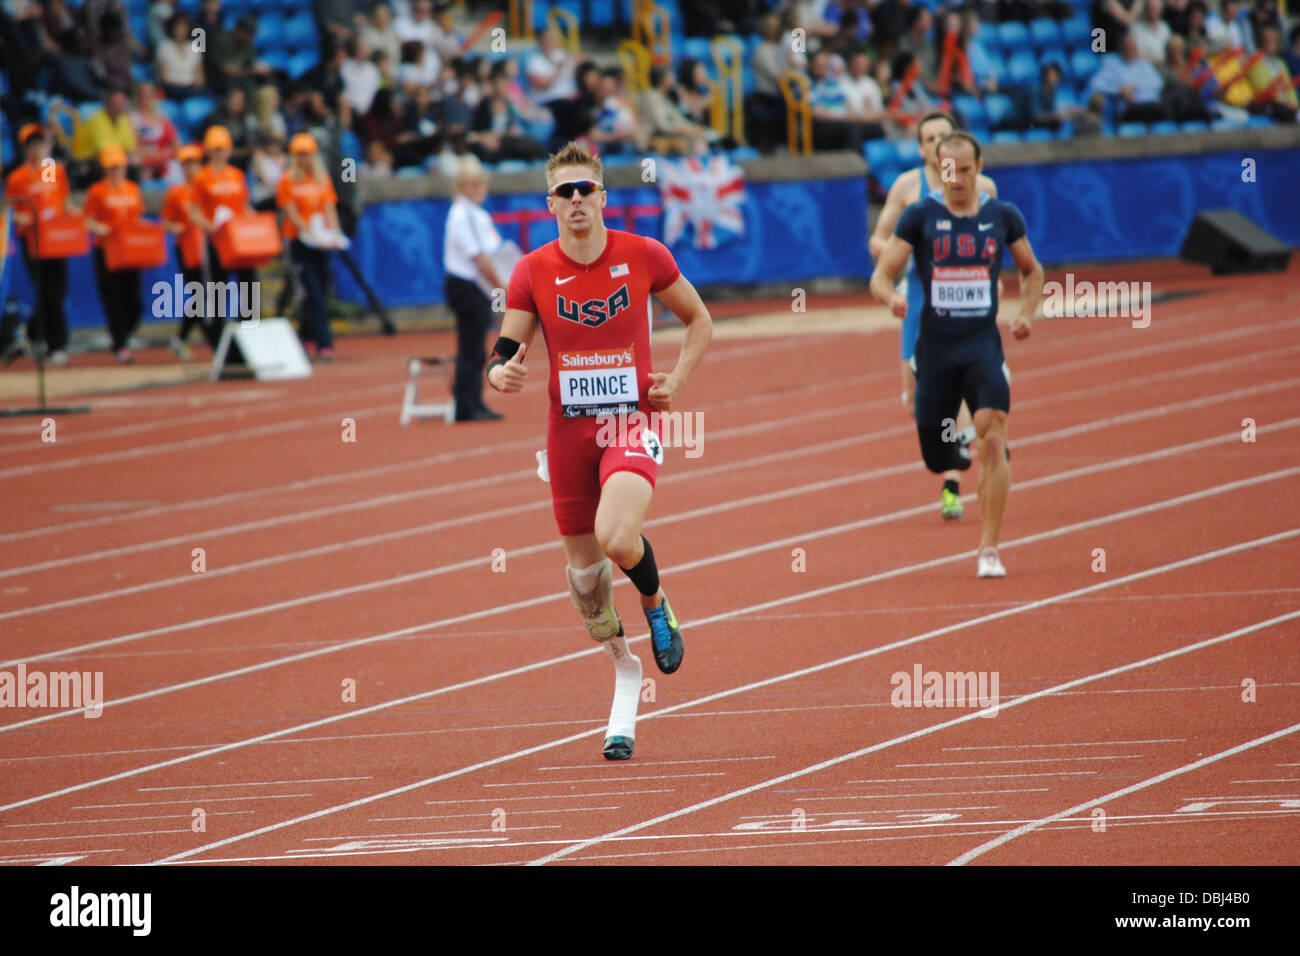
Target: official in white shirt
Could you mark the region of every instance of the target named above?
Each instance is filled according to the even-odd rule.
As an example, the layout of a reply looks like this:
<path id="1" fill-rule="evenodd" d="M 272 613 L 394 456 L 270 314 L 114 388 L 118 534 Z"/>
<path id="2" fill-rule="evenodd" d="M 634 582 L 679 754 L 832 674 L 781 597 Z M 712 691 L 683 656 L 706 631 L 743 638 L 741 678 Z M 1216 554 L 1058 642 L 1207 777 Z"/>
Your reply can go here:
<path id="1" fill-rule="evenodd" d="M 494 225 L 491 216 L 481 205 L 487 194 L 487 173 L 475 155 L 466 155 L 460 159 L 454 178 L 456 194 L 447 218 L 444 244 L 445 298 L 456 318 L 458 349 L 453 388 L 457 422 L 501 419 L 501 415 L 489 409 L 482 400 L 486 352 L 485 340 L 492 321 L 491 302 L 480 286 L 504 290 L 508 276 L 498 276 L 492 258 L 503 242 Z"/>

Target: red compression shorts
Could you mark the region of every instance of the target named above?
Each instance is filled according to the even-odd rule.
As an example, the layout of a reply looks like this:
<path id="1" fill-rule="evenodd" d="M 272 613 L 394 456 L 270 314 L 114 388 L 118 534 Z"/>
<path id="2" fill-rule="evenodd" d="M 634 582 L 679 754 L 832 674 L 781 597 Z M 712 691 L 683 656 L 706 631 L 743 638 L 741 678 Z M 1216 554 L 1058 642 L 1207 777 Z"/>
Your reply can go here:
<path id="1" fill-rule="evenodd" d="M 609 476 L 618 471 L 630 471 L 645 477 L 653 489 L 663 455 L 657 426 L 649 429 L 641 416 L 634 414 L 609 420 L 592 417 L 565 419 L 552 415 L 548 422 L 547 456 L 554 513 L 560 535 L 592 534 L 601 491 Z"/>

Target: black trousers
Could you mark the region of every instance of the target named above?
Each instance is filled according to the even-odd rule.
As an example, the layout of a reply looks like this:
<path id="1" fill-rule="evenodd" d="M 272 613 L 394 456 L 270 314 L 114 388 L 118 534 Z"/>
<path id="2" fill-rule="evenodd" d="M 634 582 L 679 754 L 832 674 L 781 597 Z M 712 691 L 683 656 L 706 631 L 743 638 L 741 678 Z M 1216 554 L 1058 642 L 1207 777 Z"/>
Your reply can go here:
<path id="1" fill-rule="evenodd" d="M 34 343 L 43 339 L 46 343 L 49 352 L 65 350 L 68 342 L 68 330 L 64 304 L 68 287 L 68 270 L 67 259 L 62 258 L 37 260 L 30 256 L 25 241 L 22 245 L 23 258 L 35 291 L 36 305 L 27 329 L 28 339 Z"/>
<path id="2" fill-rule="evenodd" d="M 102 247 L 95 246 L 93 250 L 95 275 L 99 296 L 107 318 L 108 327 L 114 352 L 126 348 L 130 336 L 138 327 L 143 307 L 141 269 L 108 270 Z"/>
<path id="3" fill-rule="evenodd" d="M 332 332 L 326 308 L 326 292 L 330 259 L 329 251 L 310 247 L 296 238 L 289 243 L 288 254 L 288 263 L 298 277 L 305 293 L 300 322 L 301 338 L 305 341 L 313 342 L 321 348 L 333 348 Z"/>
<path id="4" fill-rule="evenodd" d="M 223 265 L 215 246 L 209 237 L 208 243 L 205 281 L 225 283 L 229 281 L 232 271 L 235 279 L 250 296 L 253 283 L 257 282 L 257 274 L 255 269 L 249 268 L 229 269 Z M 219 343 L 225 322 L 231 320 L 239 321 L 241 316 L 227 314 L 223 317 L 220 313 L 222 309 L 221 305 L 214 301 L 217 314 L 207 315 L 205 296 L 204 333 L 210 345 L 215 349 Z M 242 356 L 236 347 L 232 347 L 228 361 L 235 363 L 242 363 Z M 241 291 L 238 300 L 243 302 L 245 293 Z M 229 312 L 228 297 L 225 311 Z"/>
<path id="5" fill-rule="evenodd" d="M 486 336 L 493 320 L 489 299 L 476 284 L 449 274 L 445 279 L 444 289 L 446 300 L 455 315 L 458 341 L 458 351 L 453 386 L 453 393 L 458 411 L 483 407 L 482 394 L 484 368 L 486 363 Z"/>
<path id="6" fill-rule="evenodd" d="M 177 335 L 181 342 L 185 342 L 194 328 L 198 326 L 202 331 L 209 344 L 213 344 L 208 333 L 200 310 L 199 314 L 182 315 Z M 191 283 L 196 283 L 202 289 L 204 280 L 201 264 L 192 268 L 182 266 L 182 279 L 185 289 L 188 289 Z"/>

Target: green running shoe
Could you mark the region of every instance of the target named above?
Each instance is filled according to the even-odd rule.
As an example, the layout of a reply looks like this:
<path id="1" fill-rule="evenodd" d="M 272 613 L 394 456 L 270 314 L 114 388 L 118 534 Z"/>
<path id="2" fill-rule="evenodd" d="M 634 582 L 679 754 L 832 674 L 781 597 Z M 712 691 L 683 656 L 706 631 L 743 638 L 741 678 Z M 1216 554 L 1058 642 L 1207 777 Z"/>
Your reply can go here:
<path id="1" fill-rule="evenodd" d="M 944 488 L 941 492 L 941 513 L 944 519 L 949 520 L 961 518 L 964 514 L 964 508 L 960 496 Z"/>

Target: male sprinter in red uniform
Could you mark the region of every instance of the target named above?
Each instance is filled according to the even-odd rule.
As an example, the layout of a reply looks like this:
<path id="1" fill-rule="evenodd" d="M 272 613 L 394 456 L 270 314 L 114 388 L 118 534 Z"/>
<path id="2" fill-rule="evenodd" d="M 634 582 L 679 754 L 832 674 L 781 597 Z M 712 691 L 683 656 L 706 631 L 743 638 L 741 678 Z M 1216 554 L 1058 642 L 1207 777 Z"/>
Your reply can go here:
<path id="1" fill-rule="evenodd" d="M 953 176 L 943 178 L 941 198 L 931 193 L 905 209 L 879 257 L 870 283 L 873 295 L 900 316 L 907 305 L 893 284 L 912 254 L 924 296 L 915 354 L 916 368 L 915 416 L 923 459 L 933 473 L 970 468 L 971 458 L 952 432 L 963 399 L 973 413 L 980 464 L 978 490 L 983 526 L 976 571 L 979 578 L 1003 577 L 1007 573 L 997 553 L 997 543 L 1011 481 L 1006 449 L 1006 427 L 1010 404 L 1010 378 L 997 325 L 999 273 L 1004 250 L 1009 253 L 1021 277 L 1020 309 L 1010 328 L 1017 340 L 1027 338 L 1041 297 L 1044 273 L 1029 244 L 1024 219 L 1017 206 L 979 192 L 978 177 L 983 165 L 977 140 L 966 132 L 952 132 L 938 143 L 935 154 L 941 166 L 950 158 Z"/>
<path id="2" fill-rule="evenodd" d="M 604 646 L 616 669 L 615 693 L 603 754 L 610 761 L 632 756 L 641 679 L 641 661 L 628 649 L 621 621 L 612 603 L 612 562 L 616 562 L 640 592 L 658 668 L 669 675 L 681 665 L 684 649 L 681 631 L 660 586 L 654 552 L 641 532 L 663 455 L 654 412 L 669 412 L 706 350 L 712 331 L 710 313 L 665 246 L 652 239 L 606 228 L 602 216 L 606 201 L 600 160 L 572 142 L 550 158 L 546 168 L 548 209 L 557 217 L 559 239 L 526 255 L 516 266 L 510 281 L 502 330 L 487 367 L 487 383 L 501 392 L 519 392 L 526 379 L 525 354 L 540 321 L 550 361 L 547 455 L 554 512 L 566 553 L 568 587 L 591 637 Z M 669 373 L 651 371 L 649 295 L 654 293 L 687 327 L 677 366 Z M 627 438 L 625 443 L 603 441 L 611 432 Z M 617 429 L 608 428 L 612 416 L 622 419 Z"/>

